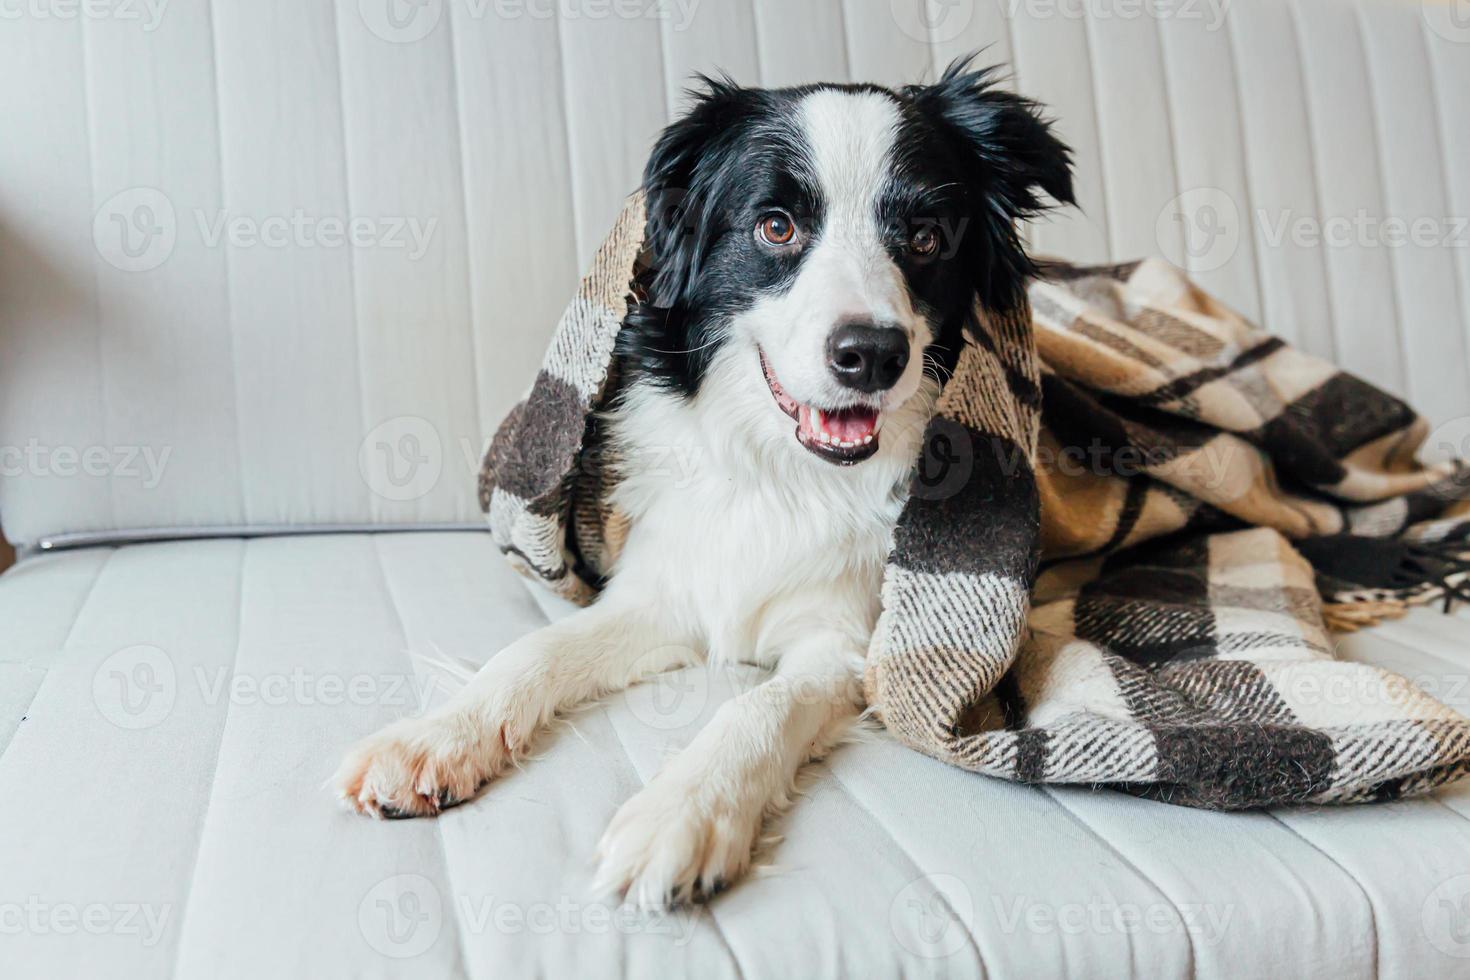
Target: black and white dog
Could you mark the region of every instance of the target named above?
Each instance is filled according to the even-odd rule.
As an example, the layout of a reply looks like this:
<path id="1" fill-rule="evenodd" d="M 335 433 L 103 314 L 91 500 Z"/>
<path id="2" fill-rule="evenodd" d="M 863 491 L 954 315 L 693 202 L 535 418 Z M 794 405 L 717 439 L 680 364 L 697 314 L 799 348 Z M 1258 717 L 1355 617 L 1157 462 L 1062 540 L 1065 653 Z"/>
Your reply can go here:
<path id="1" fill-rule="evenodd" d="M 619 456 L 634 460 L 671 447 L 696 466 L 678 485 L 664 472 L 624 472 L 613 502 L 632 522 L 609 585 L 596 604 L 520 640 L 494 657 L 442 710 L 395 724 L 354 748 L 336 775 L 336 787 L 349 808 L 377 816 L 430 815 L 471 795 L 508 765 L 557 714 L 658 672 L 708 660 L 753 663 L 773 670 L 771 679 L 722 705 L 705 729 L 614 817 L 600 845 L 599 883 L 647 907 L 707 894 L 745 871 L 765 813 L 785 804 L 797 769 L 837 741 L 861 709 L 860 677 L 876 616 L 885 559 L 941 378 L 952 368 L 976 304 L 1011 309 L 1035 270 L 1015 230 L 1017 221 L 1072 197 L 1069 153 L 1031 102 L 1000 89 L 966 61 L 952 66 L 937 84 L 894 90 L 868 85 L 762 90 L 709 81 L 689 114 L 662 134 L 646 170 L 652 273 L 619 338 L 626 393 L 606 421 Z"/>

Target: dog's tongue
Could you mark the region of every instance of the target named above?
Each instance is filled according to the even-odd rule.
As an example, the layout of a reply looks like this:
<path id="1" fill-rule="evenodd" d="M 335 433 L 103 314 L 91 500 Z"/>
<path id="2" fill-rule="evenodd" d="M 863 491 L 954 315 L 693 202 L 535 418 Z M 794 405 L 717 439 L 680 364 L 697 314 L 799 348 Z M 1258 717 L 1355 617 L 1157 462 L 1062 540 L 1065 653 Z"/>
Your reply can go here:
<path id="1" fill-rule="evenodd" d="M 878 411 L 867 407 L 852 407 L 819 414 L 803 404 L 800 414 L 801 428 L 815 441 L 860 445 L 873 435 L 877 425 Z M 822 439 L 823 433 L 828 438 Z"/>
<path id="2" fill-rule="evenodd" d="M 872 434 L 876 425 L 878 413 L 873 409 L 862 407 L 855 407 L 837 411 L 825 417 L 824 428 L 835 440 L 860 442 L 867 436 Z"/>

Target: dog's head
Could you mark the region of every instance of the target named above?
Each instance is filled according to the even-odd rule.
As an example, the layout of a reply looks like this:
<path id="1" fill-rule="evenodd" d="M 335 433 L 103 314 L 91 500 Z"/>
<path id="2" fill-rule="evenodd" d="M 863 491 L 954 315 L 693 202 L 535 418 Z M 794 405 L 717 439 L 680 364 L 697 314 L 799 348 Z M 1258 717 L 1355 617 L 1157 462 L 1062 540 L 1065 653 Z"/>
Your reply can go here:
<path id="1" fill-rule="evenodd" d="M 648 203 L 646 300 L 634 307 L 620 339 L 624 355 L 643 378 L 690 399 L 732 396 L 706 390 L 721 364 L 734 365 L 742 399 L 760 395 L 765 426 L 782 422 L 772 406 L 795 421 L 796 442 L 825 461 L 852 465 L 878 452 L 883 420 L 918 394 L 926 378 L 952 371 L 965 325 L 977 304 L 1001 312 L 1019 304 L 1033 266 L 1017 234 L 1016 223 L 1048 207 L 1042 192 L 1057 202 L 1073 203 L 1069 151 L 1050 131 L 1036 104 L 994 86 L 991 70 L 975 71 L 966 60 L 954 63 L 936 84 L 891 90 L 876 86 L 823 85 L 781 90 L 749 89 L 707 78 L 690 113 L 662 133 L 643 178 Z"/>

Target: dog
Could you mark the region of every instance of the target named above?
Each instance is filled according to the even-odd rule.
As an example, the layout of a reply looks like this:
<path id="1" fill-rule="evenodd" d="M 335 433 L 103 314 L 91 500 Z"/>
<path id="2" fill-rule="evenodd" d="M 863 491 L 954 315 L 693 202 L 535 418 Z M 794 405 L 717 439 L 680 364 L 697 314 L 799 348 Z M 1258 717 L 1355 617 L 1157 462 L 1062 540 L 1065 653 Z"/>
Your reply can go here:
<path id="1" fill-rule="evenodd" d="M 1037 268 L 1018 233 L 1017 222 L 1072 200 L 1071 157 L 1037 104 L 1000 88 L 994 73 L 962 58 L 934 84 L 901 88 L 829 84 L 766 91 L 704 77 L 689 111 L 658 138 L 645 172 L 647 263 L 616 345 L 623 392 L 603 419 L 614 459 L 637 460 L 671 449 L 695 464 L 683 480 L 634 464 L 622 471 L 611 503 L 628 519 L 627 538 L 597 602 L 516 642 L 494 656 L 443 708 L 395 723 L 351 749 L 333 782 L 347 808 L 377 817 L 428 816 L 469 798 L 516 760 L 556 715 L 656 674 L 701 662 L 758 664 L 772 676 L 720 706 L 706 727 L 613 817 L 598 848 L 596 886 L 647 908 L 706 897 L 746 872 L 764 820 L 787 804 L 798 769 L 836 744 L 863 710 L 861 680 L 888 551 L 942 380 L 954 368 L 964 331 L 979 329 L 976 309 L 1014 310 Z"/>

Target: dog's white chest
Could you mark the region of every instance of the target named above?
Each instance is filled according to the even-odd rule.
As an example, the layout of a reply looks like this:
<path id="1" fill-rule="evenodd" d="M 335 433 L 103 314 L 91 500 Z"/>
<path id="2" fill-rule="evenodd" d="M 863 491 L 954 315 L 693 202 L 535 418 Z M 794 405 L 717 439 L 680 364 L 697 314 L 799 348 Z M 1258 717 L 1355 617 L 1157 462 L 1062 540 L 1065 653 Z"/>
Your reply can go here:
<path id="1" fill-rule="evenodd" d="M 804 622 L 842 623 L 856 635 L 867 636 L 876 620 L 883 568 L 901 503 L 888 481 L 814 460 L 768 472 L 741 455 L 715 459 L 690 444 L 671 453 L 670 467 L 642 473 L 633 471 L 617 492 L 617 505 L 634 519 L 613 577 L 619 587 L 651 590 L 707 645 L 712 658 L 770 663 L 778 656 L 781 641 Z"/>

